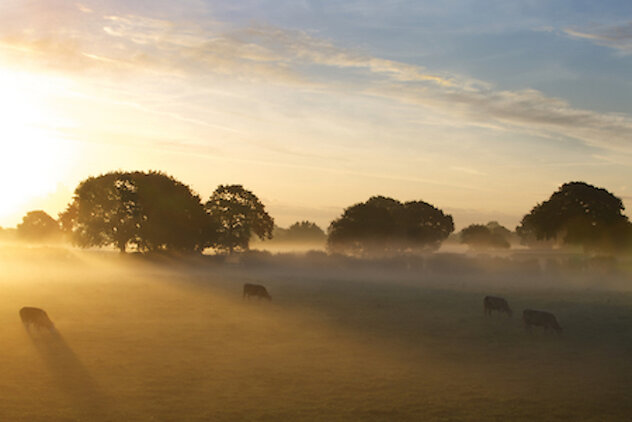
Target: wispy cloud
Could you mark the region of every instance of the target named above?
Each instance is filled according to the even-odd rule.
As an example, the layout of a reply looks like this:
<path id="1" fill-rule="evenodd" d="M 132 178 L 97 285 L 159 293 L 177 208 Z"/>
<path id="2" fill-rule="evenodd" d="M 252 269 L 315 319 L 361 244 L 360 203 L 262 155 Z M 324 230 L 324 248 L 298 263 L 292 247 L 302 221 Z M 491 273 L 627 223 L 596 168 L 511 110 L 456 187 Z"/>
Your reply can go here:
<path id="1" fill-rule="evenodd" d="M 564 100 L 551 97 L 532 89 L 510 91 L 497 89 L 489 83 L 465 77 L 430 71 L 422 66 L 376 57 L 359 50 L 340 46 L 333 41 L 316 37 L 306 32 L 256 24 L 243 28 L 233 28 L 220 22 L 208 21 L 194 23 L 129 15 L 86 13 L 85 8 L 74 8 L 83 18 L 81 29 L 73 25 L 76 19 L 66 19 L 67 25 L 41 31 L 32 28 L 22 31 L 0 32 L 0 48 L 9 49 L 16 55 L 79 71 L 91 69 L 101 72 L 151 72 L 178 76 L 211 77 L 288 86 L 334 93 L 342 91 L 359 95 L 383 98 L 423 109 L 444 116 L 444 124 L 482 126 L 492 130 L 511 130 L 563 139 L 572 138 L 584 144 L 607 150 L 632 153 L 629 136 L 632 131 L 632 117 L 628 114 L 602 113 L 574 107 Z M 625 51 L 632 49 L 632 22 L 591 32 L 567 30 L 567 34 L 588 39 Z M 186 118 L 178 113 L 171 113 L 172 118 Z"/>
<path id="2" fill-rule="evenodd" d="M 588 40 L 598 45 L 615 49 L 625 54 L 632 54 L 632 21 L 621 23 L 622 24 L 597 26 L 582 29 L 568 28 L 563 31 L 567 34 L 572 37 Z"/>
<path id="3" fill-rule="evenodd" d="M 93 10 L 85 5 L 80 3 L 76 3 L 75 5 L 79 11 L 83 12 L 84 13 L 93 13 Z"/>

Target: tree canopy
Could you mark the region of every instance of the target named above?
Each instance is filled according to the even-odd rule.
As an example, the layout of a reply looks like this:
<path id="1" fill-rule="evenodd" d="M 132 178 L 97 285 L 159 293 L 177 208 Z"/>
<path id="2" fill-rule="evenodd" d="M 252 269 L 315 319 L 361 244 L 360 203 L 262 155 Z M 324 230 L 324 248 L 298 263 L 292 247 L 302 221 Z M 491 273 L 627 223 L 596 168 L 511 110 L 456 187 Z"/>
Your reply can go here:
<path id="1" fill-rule="evenodd" d="M 138 251 L 145 252 L 166 250 L 184 252 L 200 251 L 213 244 L 215 231 L 212 219 L 205 211 L 199 197 L 191 191 L 189 187 L 169 176 L 159 172 L 112 172 L 96 177 L 91 177 L 81 182 L 75 191 L 73 200 L 65 212 L 59 216 L 64 230 L 70 233 L 74 242 L 82 247 L 114 245 L 123 253 L 128 246 L 135 246 Z"/>
<path id="2" fill-rule="evenodd" d="M 571 182 L 563 185 L 547 200 L 536 205 L 522 220 L 516 231 L 525 243 L 541 240 L 552 240 L 559 245 L 577 245 L 589 250 L 616 251 L 621 248 L 629 245 L 632 238 L 632 227 L 627 217 L 622 214 L 624 208 L 621 199 L 604 189 L 593 186 L 584 182 Z"/>
<path id="3" fill-rule="evenodd" d="M 336 251 L 366 254 L 400 251 L 408 249 L 423 250 L 434 250 L 438 248 L 443 240 L 454 230 L 454 224 L 451 216 L 423 201 L 412 201 L 403 203 L 391 198 L 380 196 L 373 196 L 366 202 L 356 204 L 346 209 L 341 217 L 331 222 L 328 231 L 328 246 L 331 250 Z"/>
<path id="4" fill-rule="evenodd" d="M 17 227 L 17 234 L 22 239 L 32 241 L 58 240 L 61 233 L 59 223 L 48 214 L 41 210 L 29 211 L 24 217 L 22 221 Z"/>
<path id="5" fill-rule="evenodd" d="M 301 222 L 296 222 L 286 229 L 275 227 L 273 234 L 273 240 L 281 242 L 322 242 L 326 240 L 327 235 L 316 223 L 308 221 L 299 221 Z"/>
<path id="6" fill-rule="evenodd" d="M 205 205 L 206 210 L 211 214 L 218 225 L 218 235 L 216 245 L 218 249 L 227 251 L 231 253 L 235 250 L 248 250 L 250 239 L 253 234 L 262 239 L 271 239 L 274 226 L 274 220 L 266 211 L 264 206 L 256 195 L 248 190 L 244 189 L 242 185 L 220 185 L 213 193 Z"/>
<path id="7" fill-rule="evenodd" d="M 510 244 L 507 238 L 511 235 L 510 231 L 496 222 L 491 222 L 486 225 L 477 224 L 473 224 L 463 229 L 460 234 L 461 239 L 461 243 L 465 244 L 474 249 L 486 249 L 490 248 L 495 249 L 506 249 L 510 247 Z"/>

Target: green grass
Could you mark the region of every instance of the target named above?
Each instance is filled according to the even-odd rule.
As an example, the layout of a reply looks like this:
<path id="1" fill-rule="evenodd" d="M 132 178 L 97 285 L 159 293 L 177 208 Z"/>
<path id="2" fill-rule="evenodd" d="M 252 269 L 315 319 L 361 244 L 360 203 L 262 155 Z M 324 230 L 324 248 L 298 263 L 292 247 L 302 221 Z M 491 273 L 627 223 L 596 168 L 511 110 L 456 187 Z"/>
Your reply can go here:
<path id="1" fill-rule="evenodd" d="M 632 295 L 624 290 L 587 289 L 585 285 L 529 283 L 529 277 L 515 275 L 519 283 L 473 274 L 416 274 L 403 277 L 386 272 L 377 276 L 333 270 L 313 272 L 280 268 L 267 269 L 210 265 L 191 268 L 149 264 L 109 257 L 94 260 L 88 255 L 51 255 L 45 259 L 5 257 L 0 285 L 0 421 L 142 421 L 325 420 L 329 421 L 462 420 L 522 420 L 625 421 L 632 413 Z M 565 331 L 562 336 L 537 330 L 530 334 L 521 327 L 520 312 L 525 307 L 554 311 Z M 59 335 L 40 333 L 29 336 L 18 319 L 20 306 L 42 306 L 56 324 Z M 512 319 L 500 315 L 484 318 L 481 299 L 487 294 L 502 294 L 516 311 Z M 241 300 L 241 287 L 244 282 L 257 282 L 267 285 L 274 301 Z"/>

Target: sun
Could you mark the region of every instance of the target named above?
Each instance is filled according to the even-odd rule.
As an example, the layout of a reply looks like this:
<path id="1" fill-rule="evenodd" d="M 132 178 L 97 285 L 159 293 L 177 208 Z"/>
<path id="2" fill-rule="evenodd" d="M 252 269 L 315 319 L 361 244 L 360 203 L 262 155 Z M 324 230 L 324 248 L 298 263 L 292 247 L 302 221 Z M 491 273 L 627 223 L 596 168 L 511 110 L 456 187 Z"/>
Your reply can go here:
<path id="1" fill-rule="evenodd" d="M 49 106 L 51 91 L 46 77 L 4 69 L 0 67 L 0 158 L 0 191 L 2 195 L 0 202 L 0 221 L 4 221 L 9 216 L 21 212 L 23 207 L 32 199 L 49 194 L 55 190 L 60 178 L 69 164 L 67 146 L 57 133 L 55 112 Z"/>

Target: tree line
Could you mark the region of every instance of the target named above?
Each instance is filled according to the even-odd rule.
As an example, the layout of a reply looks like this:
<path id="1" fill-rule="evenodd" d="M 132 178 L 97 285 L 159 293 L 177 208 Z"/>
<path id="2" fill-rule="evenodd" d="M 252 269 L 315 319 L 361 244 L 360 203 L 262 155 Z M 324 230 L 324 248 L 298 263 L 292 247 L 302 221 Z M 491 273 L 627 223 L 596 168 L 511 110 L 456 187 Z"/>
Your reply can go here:
<path id="1" fill-rule="evenodd" d="M 76 188 L 71 202 L 56 220 L 42 211 L 30 211 L 17 228 L 18 237 L 27 240 L 48 240 L 66 237 L 80 247 L 114 247 L 123 253 L 131 249 L 143 253 L 160 252 L 199 253 L 210 248 L 222 253 L 248 250 L 252 237 L 290 242 L 323 241 L 330 252 L 369 256 L 407 252 L 435 251 L 454 231 L 453 217 L 434 206 L 422 200 L 403 202 L 385 196 L 375 196 L 346 208 L 341 215 L 330 223 L 326 233 L 314 223 L 307 221 L 298 222 L 286 229 L 278 228 L 257 195 L 240 185 L 220 185 L 205 202 L 188 186 L 163 172 L 123 172 L 117 171 L 85 179 Z M 477 249 L 507 249 L 515 240 L 532 247 L 577 246 L 588 252 L 617 253 L 632 251 L 632 224 L 624 213 L 622 200 L 604 189 L 582 182 L 570 182 L 563 185 L 546 200 L 537 204 L 524 216 L 514 233 L 496 222 L 470 225 L 457 234 L 460 242 Z"/>

